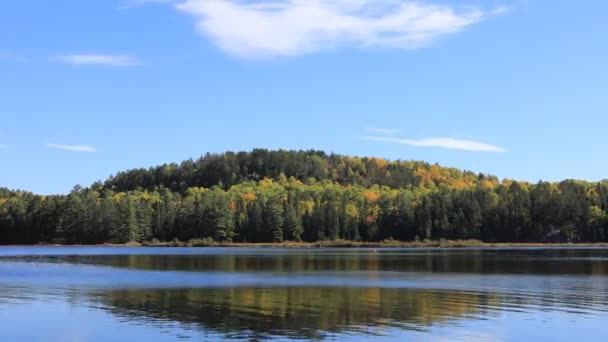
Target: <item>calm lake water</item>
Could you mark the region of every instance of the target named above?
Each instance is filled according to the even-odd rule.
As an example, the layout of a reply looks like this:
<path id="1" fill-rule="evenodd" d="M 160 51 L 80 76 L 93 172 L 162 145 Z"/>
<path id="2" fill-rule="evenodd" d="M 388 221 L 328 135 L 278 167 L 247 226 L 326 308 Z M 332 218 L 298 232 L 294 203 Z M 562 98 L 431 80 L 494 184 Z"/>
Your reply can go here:
<path id="1" fill-rule="evenodd" d="M 608 335 L 608 249 L 266 249 L 223 248 L 2 247 L 0 253 L 0 341 L 128 341 L 299 340 L 466 341 L 605 341 Z"/>

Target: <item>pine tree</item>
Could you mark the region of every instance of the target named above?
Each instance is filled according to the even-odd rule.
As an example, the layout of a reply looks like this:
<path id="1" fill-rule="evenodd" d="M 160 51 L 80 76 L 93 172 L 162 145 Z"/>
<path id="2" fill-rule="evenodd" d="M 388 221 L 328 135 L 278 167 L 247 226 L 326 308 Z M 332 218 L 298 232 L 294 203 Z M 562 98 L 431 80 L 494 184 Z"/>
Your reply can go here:
<path id="1" fill-rule="evenodd" d="M 283 209 L 281 205 L 277 203 L 267 203 L 265 207 L 264 214 L 264 221 L 266 228 L 266 230 L 270 233 L 270 237 L 273 242 L 283 242 Z"/>
<path id="2" fill-rule="evenodd" d="M 301 237 L 303 230 L 302 225 L 302 221 L 298 214 L 292 205 L 287 205 L 285 209 L 284 225 L 283 229 L 285 233 L 285 239 L 293 241 L 301 241 Z"/>

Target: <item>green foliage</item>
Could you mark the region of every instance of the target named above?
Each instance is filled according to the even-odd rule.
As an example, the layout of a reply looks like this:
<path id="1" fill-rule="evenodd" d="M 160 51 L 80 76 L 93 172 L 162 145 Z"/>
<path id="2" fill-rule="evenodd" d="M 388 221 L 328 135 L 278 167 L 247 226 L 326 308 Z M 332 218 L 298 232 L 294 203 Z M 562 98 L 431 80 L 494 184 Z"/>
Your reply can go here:
<path id="1" fill-rule="evenodd" d="M 477 183 L 481 179 L 485 182 L 498 184 L 498 178 L 452 168 L 444 168 L 419 161 L 397 161 L 389 162 L 383 159 L 350 157 L 312 150 L 306 151 L 297 151 L 256 149 L 251 152 L 228 152 L 221 154 L 208 154 L 196 160 L 188 160 L 178 164 L 167 164 L 147 169 L 135 169 L 118 173 L 107 180 L 102 186 L 117 192 L 139 190 L 153 190 L 159 187 L 167 188 L 174 192 L 185 193 L 189 188 L 196 187 L 210 188 L 217 185 L 224 189 L 249 181 L 259 181 L 265 178 L 278 180 L 282 177 L 295 179 L 303 182 L 328 180 L 344 185 L 355 185 L 369 187 L 375 184 L 389 186 L 395 188 L 404 188 L 409 186 L 435 188 L 441 184 L 445 184 L 460 188 Z"/>
<path id="2" fill-rule="evenodd" d="M 387 161 L 373 158 L 354 158 L 313 151 L 277 151 L 255 150 L 249 153 L 227 153 L 220 155 L 208 155 L 196 161 L 187 161 L 179 165 L 165 165 L 147 170 L 134 170 L 118 174 L 102 184 L 98 182 L 89 188 L 75 187 L 71 194 L 60 196 L 39 196 L 25 192 L 0 189 L 0 244 L 31 244 L 45 242 L 89 244 L 158 241 L 190 241 L 194 244 L 209 245 L 213 242 L 260 242 L 344 240 L 357 241 L 467 240 L 474 239 L 489 242 L 599 242 L 608 240 L 608 182 L 593 183 L 569 180 L 558 183 L 531 184 L 506 180 L 501 183 L 494 177 L 416 162 Z"/>
<path id="3" fill-rule="evenodd" d="M 301 236 L 303 232 L 301 216 L 297 213 L 295 208 L 291 205 L 287 205 L 285 210 L 284 225 L 284 233 L 286 240 L 290 241 L 294 241 L 298 242 L 301 241 Z"/>

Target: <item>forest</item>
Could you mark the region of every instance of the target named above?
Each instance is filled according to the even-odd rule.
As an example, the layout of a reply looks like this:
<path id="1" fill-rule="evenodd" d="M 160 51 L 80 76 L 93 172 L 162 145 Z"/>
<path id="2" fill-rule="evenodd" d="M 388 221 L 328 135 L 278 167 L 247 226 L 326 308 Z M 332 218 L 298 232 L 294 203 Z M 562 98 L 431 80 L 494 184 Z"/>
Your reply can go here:
<path id="1" fill-rule="evenodd" d="M 262 242 L 348 240 L 354 241 L 472 239 L 490 242 L 608 242 L 608 181 L 590 182 L 574 180 L 528 183 L 421 162 L 352 157 L 311 150 L 298 151 L 256 149 L 250 152 L 207 154 L 199 159 L 122 172 L 87 187 L 76 186 L 69 194 L 44 196 L 27 192 L 0 188 L 0 244 L 36 244 L 40 243 L 91 244 L 205 239 L 226 242 Z"/>

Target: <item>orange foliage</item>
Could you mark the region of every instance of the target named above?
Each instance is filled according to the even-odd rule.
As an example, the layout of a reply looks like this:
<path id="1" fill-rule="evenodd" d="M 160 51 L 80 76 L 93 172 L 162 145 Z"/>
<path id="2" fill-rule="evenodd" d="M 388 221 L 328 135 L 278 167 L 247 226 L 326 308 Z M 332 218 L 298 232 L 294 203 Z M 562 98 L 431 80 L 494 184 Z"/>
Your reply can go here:
<path id="1" fill-rule="evenodd" d="M 421 179 L 420 183 L 423 184 L 430 180 L 430 176 L 425 168 L 418 168 L 417 170 L 416 168 L 415 174 L 420 177 L 421 177 Z"/>
<path id="2" fill-rule="evenodd" d="M 492 182 L 488 180 L 484 180 L 482 183 L 482 187 L 487 189 L 491 189 L 495 187 L 495 184 Z"/>
<path id="3" fill-rule="evenodd" d="M 452 184 L 452 188 L 453 188 L 457 190 L 462 190 L 470 186 L 469 182 L 463 179 L 458 179 Z"/>
<path id="4" fill-rule="evenodd" d="M 380 169 L 385 170 L 388 165 L 388 161 L 382 158 L 371 158 L 372 160 L 376 162 Z"/>
<path id="5" fill-rule="evenodd" d="M 368 216 L 364 218 L 364 223 L 366 224 L 370 224 L 374 222 L 375 221 L 373 217 L 372 216 Z"/>
<path id="6" fill-rule="evenodd" d="M 432 180 L 440 180 L 443 178 L 440 167 L 436 165 L 432 165 L 429 170 L 430 176 Z"/>
<path id="7" fill-rule="evenodd" d="M 256 199 L 257 198 L 255 194 L 251 193 L 247 193 L 243 195 L 242 194 L 243 199 L 247 200 L 248 201 L 252 201 Z"/>
<path id="8" fill-rule="evenodd" d="M 363 196 L 370 202 L 374 202 L 378 200 L 379 199 L 379 195 L 377 192 L 373 191 L 365 191 L 364 193 L 363 191 Z"/>

